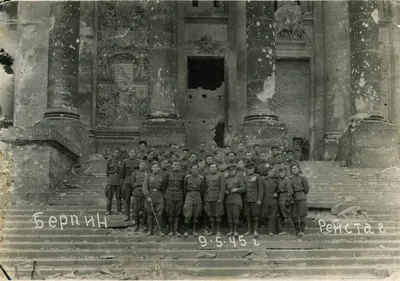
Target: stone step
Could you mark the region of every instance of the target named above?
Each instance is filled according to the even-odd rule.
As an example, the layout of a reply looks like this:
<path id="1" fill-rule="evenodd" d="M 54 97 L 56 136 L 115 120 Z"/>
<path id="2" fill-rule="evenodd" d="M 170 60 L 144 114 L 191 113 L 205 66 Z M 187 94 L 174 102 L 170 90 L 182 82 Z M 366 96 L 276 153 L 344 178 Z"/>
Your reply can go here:
<path id="1" fill-rule="evenodd" d="M 97 258 L 108 255 L 117 256 L 121 258 L 125 257 L 146 258 L 177 259 L 195 259 L 205 255 L 213 255 L 216 259 L 223 258 L 228 258 L 241 259 L 252 255 L 252 258 L 260 257 L 277 258 L 319 258 L 340 257 L 353 258 L 373 256 L 390 257 L 396 257 L 400 256 L 400 249 L 381 248 L 355 249 L 263 249 L 259 248 L 255 250 L 244 248 L 240 249 L 196 250 L 198 249 L 187 250 L 169 250 L 165 249 L 161 252 L 157 249 L 137 249 L 133 248 L 129 249 L 105 249 L 73 250 L 69 251 L 63 250 L 11 250 L 3 249 L 0 255 L 1 260 L 19 258 L 24 259 L 47 258 L 59 259 L 64 258 L 77 258 L 81 257 L 90 258 Z"/>
<path id="2" fill-rule="evenodd" d="M 31 217 L 24 220 L 20 218 L 14 219 L 10 219 L 7 215 L 5 218 L 5 227 L 12 228 L 30 228 L 36 226 L 34 219 Z M 394 227 L 400 228 L 400 221 L 375 221 L 362 219 L 359 223 L 363 224 L 368 222 L 372 226 L 376 227 L 381 222 L 385 228 L 389 227 L 396 228 Z M 85 219 L 78 219 L 79 225 L 76 222 L 76 218 L 72 218 L 67 216 L 67 218 L 61 218 L 67 223 L 66 227 L 70 228 L 71 227 L 78 228 L 85 224 Z M 107 219 L 107 223 L 123 222 L 123 216 L 112 216 L 112 218 Z M 319 227 L 318 223 L 317 221 L 313 222 L 309 221 L 307 224 L 308 227 Z M 50 217 L 48 216 L 46 217 L 42 216 L 38 219 L 45 221 L 44 222 L 48 223 Z M 338 223 L 345 225 L 345 221 L 338 218 Z M 59 218 L 55 217 L 59 223 L 61 219 Z M 72 225 L 72 220 L 74 220 L 74 225 Z M 133 224 L 133 220 L 128 223 Z M 100 221 L 104 218 L 100 217 Z M 97 215 L 95 219 L 97 222 Z"/>
<path id="3" fill-rule="evenodd" d="M 38 229 L 33 228 L 33 226 L 25 228 L 11 228 L 5 227 L 1 230 L 3 235 L 7 234 L 40 235 L 38 234 L 45 235 L 59 234 L 63 233 L 72 235 L 93 234 L 102 234 L 106 235 L 114 230 L 111 228 L 106 229 L 104 228 L 99 228 L 96 220 L 94 228 L 91 224 L 87 227 L 82 223 L 79 228 L 71 226 L 64 226 L 63 231 L 58 223 L 55 228 L 50 228 L 47 223 L 44 228 Z M 333 231 L 329 233 L 324 228 L 323 232 L 320 232 L 320 229 L 315 227 L 315 228 L 305 228 L 305 234 L 311 234 L 320 233 L 323 235 L 330 235 L 330 233 L 334 233 Z M 385 233 L 400 233 L 400 227 L 384 227 Z M 351 225 L 347 228 L 349 232 L 358 233 L 358 228 Z M 377 224 L 372 226 L 371 230 L 377 235 L 379 231 Z M 360 229 L 360 233 L 364 233 L 363 228 L 361 225 Z M 239 228 L 239 232 L 244 233 L 246 229 L 240 230 Z M 261 228 L 261 234 L 264 234 L 262 230 Z M 342 229 L 342 233 L 345 231 Z M 339 233 L 339 231 L 336 232 Z"/>
<path id="4" fill-rule="evenodd" d="M 42 251 L 57 250 L 77 251 L 91 249 L 91 250 L 112 249 L 141 249 L 175 250 L 191 250 L 195 249 L 202 250 L 219 250 L 242 248 L 245 242 L 221 237 L 220 240 L 224 244 L 220 249 L 215 242 L 215 237 L 206 237 L 207 243 L 193 242 L 138 242 L 134 243 L 112 242 L 81 242 L 50 242 L 46 243 L 40 242 L 3 242 L 1 246 L 3 251 L 30 250 L 38 250 Z M 325 249 L 329 250 L 338 249 L 352 249 L 356 248 L 371 249 L 398 249 L 399 245 L 399 240 L 391 241 L 379 240 L 381 241 L 343 241 L 339 242 L 331 240 L 332 241 L 271 241 L 259 240 L 253 241 L 254 237 L 242 237 L 246 241 L 245 248 L 254 250 L 263 249 Z"/>
<path id="5" fill-rule="evenodd" d="M 33 218 L 33 214 L 40 212 L 44 213 L 38 216 L 42 217 L 49 216 L 58 216 L 64 214 L 68 216 L 73 215 L 81 216 L 90 215 L 96 216 L 97 213 L 102 216 L 104 216 L 106 212 L 103 206 L 96 207 L 86 206 L 91 208 L 84 210 L 82 206 L 72 205 L 74 206 L 52 206 L 51 210 L 43 206 L 39 206 L 36 208 L 26 208 L 31 206 L 21 207 L 21 209 L 5 209 L 3 216 L 11 217 L 16 216 L 25 216 Z M 380 220 L 389 220 L 387 219 L 383 219 L 386 216 L 392 219 L 398 220 L 400 216 L 400 210 L 384 209 L 385 208 L 380 209 L 374 209 L 376 210 L 368 209 L 364 210 L 370 218 L 377 216 L 378 221 L 381 216 L 383 218 Z M 319 205 L 315 203 L 314 205 Z"/>
<path id="6" fill-rule="evenodd" d="M 271 267 L 307 265 L 308 266 L 325 266 L 358 265 L 368 266 L 375 265 L 400 265 L 400 257 L 361 257 L 357 259 L 351 258 L 320 258 L 316 259 L 310 258 L 266 259 L 193 259 L 165 260 L 172 268 L 176 266 L 191 267 L 249 267 L 267 265 L 266 269 Z M 143 267 L 152 267 L 160 263 L 160 259 L 118 259 L 110 257 L 109 259 L 88 259 L 84 258 L 55 260 L 51 259 L 38 259 L 36 265 L 39 270 L 46 269 L 46 267 L 54 268 L 83 267 L 98 267 L 117 266 L 122 267 L 132 265 Z M 6 268 L 13 268 L 16 266 L 22 270 L 32 268 L 32 260 L 8 259 L 2 261 L 2 265 Z"/>
<path id="7" fill-rule="evenodd" d="M 105 279 L 144 280 L 167 279 L 172 280 L 176 278 L 188 280 L 203 280 L 206 278 L 241 278 L 251 279 L 284 277 L 284 280 L 296 280 L 301 276 L 307 276 L 307 280 L 323 280 L 327 275 L 335 277 L 340 277 L 347 276 L 348 280 L 354 280 L 356 274 L 362 280 L 383 280 L 377 278 L 375 274 L 376 269 L 387 268 L 383 265 L 369 266 L 360 266 L 356 265 L 344 266 L 291 266 L 266 268 L 265 266 L 243 267 L 176 267 L 170 268 L 167 262 L 161 262 L 155 268 L 132 267 L 131 264 L 123 269 L 122 271 L 120 267 L 108 267 L 104 268 L 92 267 L 81 268 L 77 271 L 76 267 L 58 268 L 46 268 L 40 269 L 41 275 L 48 279 L 55 279 L 64 276 L 68 277 L 67 274 L 75 273 L 78 278 L 89 279 Z M 31 268 L 27 269 L 17 270 L 21 280 L 27 279 L 30 280 L 31 272 Z M 15 269 L 10 268 L 6 269 L 11 276 L 15 276 Z M 296 279 L 290 279 L 289 276 L 296 276 Z M 312 279 L 312 276 L 318 276 L 318 279 Z"/>
<path id="8" fill-rule="evenodd" d="M 141 242 L 152 243 L 156 242 L 165 243 L 175 242 L 188 243 L 197 243 L 200 239 L 192 236 L 185 238 L 171 237 L 167 236 L 163 237 L 157 236 L 144 236 L 142 232 L 134 233 L 131 228 L 126 230 L 118 232 L 110 233 L 106 235 L 84 235 L 70 235 L 66 234 L 62 235 L 55 234 L 51 235 L 30 235 L 10 234 L 12 235 L 3 234 L 4 243 L 9 242 L 17 243 L 18 242 L 30 242 L 35 243 L 39 242 L 54 243 L 79 242 L 106 243 L 116 242 L 121 243 L 143 243 Z M 269 243 L 270 242 L 290 243 L 294 242 L 298 243 L 307 242 L 319 242 L 340 243 L 355 242 L 359 243 L 364 242 L 368 243 L 372 241 L 374 243 L 389 241 L 399 241 L 400 238 L 398 234 L 388 233 L 377 233 L 373 235 L 363 233 L 359 234 L 355 233 L 349 234 L 345 233 L 337 234 L 332 233 L 328 235 L 322 235 L 318 233 L 305 235 L 300 238 L 294 235 L 279 235 L 269 236 L 264 234 L 260 234 L 256 241 Z M 216 237 L 214 236 L 205 236 L 208 241 Z M 252 237 L 245 237 L 245 239 L 249 240 Z M 228 238 L 223 234 L 224 239 Z"/>

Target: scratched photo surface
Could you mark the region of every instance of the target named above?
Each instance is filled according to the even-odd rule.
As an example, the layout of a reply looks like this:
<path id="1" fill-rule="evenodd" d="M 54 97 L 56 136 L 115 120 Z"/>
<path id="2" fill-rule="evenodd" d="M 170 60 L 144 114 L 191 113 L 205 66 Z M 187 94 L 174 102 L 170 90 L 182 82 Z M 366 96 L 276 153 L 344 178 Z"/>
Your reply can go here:
<path id="1" fill-rule="evenodd" d="M 26 1 L 0 0 L 0 280 L 234 280 L 400 280 L 400 0 L 330 1 L 213 1 L 197 0 L 175 1 L 158 0 L 112 1 Z"/>

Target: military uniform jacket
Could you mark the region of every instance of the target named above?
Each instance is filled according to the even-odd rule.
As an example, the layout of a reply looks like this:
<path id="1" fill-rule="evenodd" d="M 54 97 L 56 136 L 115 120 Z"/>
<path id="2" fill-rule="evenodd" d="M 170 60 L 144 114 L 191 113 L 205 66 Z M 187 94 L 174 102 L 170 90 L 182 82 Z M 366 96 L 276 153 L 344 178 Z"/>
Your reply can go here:
<path id="1" fill-rule="evenodd" d="M 123 160 L 121 167 L 120 174 L 119 174 L 121 179 L 122 179 L 124 184 L 127 183 L 132 183 L 132 175 L 134 171 L 139 169 L 139 163 L 140 161 L 136 159 L 131 160 L 133 159 L 128 158 L 128 159 Z"/>
<path id="2" fill-rule="evenodd" d="M 269 163 L 264 160 L 259 160 L 257 164 L 256 165 L 255 169 L 255 173 L 261 175 L 267 175 L 267 169 L 270 165 Z"/>
<path id="3" fill-rule="evenodd" d="M 222 201 L 224 200 L 225 192 L 225 178 L 223 174 L 216 172 L 218 173 L 212 174 L 208 174 L 205 179 L 205 201 L 208 202 L 215 202 L 219 200 Z"/>
<path id="4" fill-rule="evenodd" d="M 243 159 L 244 161 L 246 152 L 245 150 L 241 151 L 237 151 L 236 156 L 236 157 L 238 160 Z"/>
<path id="5" fill-rule="evenodd" d="M 292 185 L 290 180 L 285 178 L 281 179 L 282 178 L 278 179 L 278 188 L 279 198 L 279 202 L 283 204 L 285 201 L 290 200 L 291 202 L 293 194 Z"/>
<path id="6" fill-rule="evenodd" d="M 185 177 L 184 173 L 180 172 L 172 171 L 164 176 L 164 185 L 166 189 L 164 197 L 167 200 L 180 201 L 184 199 L 184 183 Z"/>
<path id="7" fill-rule="evenodd" d="M 238 188 L 239 190 L 235 193 L 231 193 L 225 196 L 225 203 L 229 204 L 236 203 L 242 203 L 242 198 L 241 194 L 245 193 L 246 192 L 246 188 L 244 183 L 243 180 L 236 176 L 230 177 L 232 176 L 230 176 L 225 179 L 226 184 L 225 186 L 225 190 L 229 190 L 230 191 L 234 188 Z"/>
<path id="8" fill-rule="evenodd" d="M 143 196 L 143 184 L 148 171 L 145 170 L 137 170 L 133 172 L 132 177 L 132 185 L 134 190 L 133 191 L 133 195 L 138 196 Z"/>
<path id="9" fill-rule="evenodd" d="M 278 200 L 278 198 L 273 197 L 273 194 L 276 193 L 278 194 L 278 183 L 276 179 L 274 178 L 265 178 L 264 181 L 264 199 L 272 201 L 273 200 Z"/>
<path id="10" fill-rule="evenodd" d="M 242 179 L 243 181 L 246 176 L 248 171 L 239 169 L 238 168 L 237 173 L 238 178 Z"/>
<path id="11" fill-rule="evenodd" d="M 150 197 L 152 200 L 154 204 L 163 200 L 163 179 L 161 175 L 160 174 L 156 174 L 150 173 L 152 174 L 146 174 L 143 185 L 143 193 L 146 198 Z"/>
<path id="12" fill-rule="evenodd" d="M 264 189 L 262 177 L 261 176 L 257 174 L 252 174 L 254 175 L 247 175 L 244 179 L 244 180 L 246 187 L 246 192 L 244 195 L 244 201 L 250 203 L 259 201 L 261 202 L 263 198 L 264 193 Z"/>
<path id="13" fill-rule="evenodd" d="M 294 175 L 290 177 L 290 181 L 292 185 L 292 187 L 294 194 L 293 199 L 296 200 L 303 200 L 307 199 L 306 195 L 308 194 L 309 190 L 309 185 L 308 181 L 304 176 L 298 175 Z"/>
<path id="14" fill-rule="evenodd" d="M 185 177 L 184 186 L 184 190 L 186 198 L 185 205 L 186 203 L 191 204 L 201 204 L 202 202 L 202 198 L 204 194 L 204 177 L 199 175 L 189 175 Z"/>
<path id="15" fill-rule="evenodd" d="M 197 154 L 198 158 L 201 159 L 205 159 L 210 153 L 206 151 L 199 151 Z"/>
<path id="16" fill-rule="evenodd" d="M 121 182 L 119 174 L 121 165 L 121 161 L 119 157 L 114 157 L 110 159 L 109 159 L 107 163 L 106 170 L 107 180 L 107 184 L 112 185 L 121 185 Z"/>

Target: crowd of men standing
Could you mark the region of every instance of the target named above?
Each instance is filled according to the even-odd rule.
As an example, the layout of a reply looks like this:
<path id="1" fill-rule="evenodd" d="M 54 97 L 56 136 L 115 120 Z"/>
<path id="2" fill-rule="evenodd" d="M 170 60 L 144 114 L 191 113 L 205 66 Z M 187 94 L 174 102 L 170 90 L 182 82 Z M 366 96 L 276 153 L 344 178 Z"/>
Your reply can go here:
<path id="1" fill-rule="evenodd" d="M 125 145 L 115 150 L 113 156 L 108 160 L 106 169 L 107 181 L 105 192 L 107 199 L 107 215 L 111 214 L 112 202 L 115 195 L 117 203 L 117 214 L 122 214 L 122 201 L 124 201 L 124 221 L 130 221 L 132 212 L 136 231 L 142 226 L 147 235 L 152 235 L 155 228 L 162 237 L 162 228 L 167 221 L 170 236 L 181 236 L 179 229 L 181 219 L 183 215 L 184 227 L 184 237 L 188 237 L 190 226 L 193 235 L 197 236 L 198 223 L 202 223 L 208 229 L 207 234 L 221 236 L 221 222 L 227 221 L 229 226 L 229 236 L 239 236 L 238 229 L 243 217 L 247 222 L 247 231 L 243 234 L 258 236 L 260 223 L 266 225 L 268 234 L 289 234 L 304 235 L 305 219 L 307 212 L 307 194 L 310 188 L 307 179 L 302 175 L 299 164 L 293 157 L 293 150 L 281 151 L 279 147 L 272 147 L 270 151 L 262 151 L 259 145 L 254 145 L 252 151 L 246 150 L 243 143 L 239 143 L 235 152 L 228 146 L 220 148 L 213 144 L 210 151 L 206 150 L 207 144 L 201 141 L 197 153 L 184 149 L 178 153 L 178 145 L 170 144 L 168 151 L 160 151 L 155 148 L 148 149 L 146 140 L 139 143 L 139 149 L 127 151 Z"/>

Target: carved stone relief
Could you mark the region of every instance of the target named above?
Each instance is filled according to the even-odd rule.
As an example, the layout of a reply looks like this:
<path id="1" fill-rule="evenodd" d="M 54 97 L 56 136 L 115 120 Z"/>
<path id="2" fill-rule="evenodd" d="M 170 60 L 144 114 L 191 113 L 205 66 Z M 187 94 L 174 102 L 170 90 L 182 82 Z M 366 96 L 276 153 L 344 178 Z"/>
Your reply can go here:
<path id="1" fill-rule="evenodd" d="M 302 21 L 303 21 L 303 15 L 301 11 L 301 7 L 294 2 L 292 3 L 286 4 L 277 9 L 275 13 L 275 33 L 276 39 L 284 40 L 301 41 L 306 39 L 310 41 L 306 34 Z"/>
<path id="2" fill-rule="evenodd" d="M 148 88 L 149 88 L 149 62 L 148 58 L 149 54 L 148 37 L 149 29 L 147 8 L 148 9 L 147 1 L 109 1 L 105 2 L 99 2 L 99 9 L 100 19 L 98 37 L 98 70 L 97 75 L 98 79 L 97 114 L 97 126 L 138 126 L 147 114 L 150 100 Z"/>

